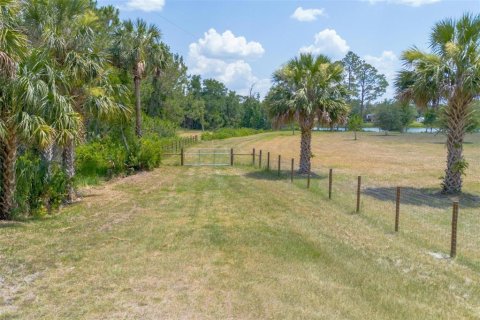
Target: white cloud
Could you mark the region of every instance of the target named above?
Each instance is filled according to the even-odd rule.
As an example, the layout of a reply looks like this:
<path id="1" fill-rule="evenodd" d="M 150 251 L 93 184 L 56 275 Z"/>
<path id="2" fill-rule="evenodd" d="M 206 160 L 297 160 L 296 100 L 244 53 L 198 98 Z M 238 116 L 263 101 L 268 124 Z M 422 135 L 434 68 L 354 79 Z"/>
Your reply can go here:
<path id="1" fill-rule="evenodd" d="M 364 56 L 364 60 L 368 63 L 375 67 L 380 73 L 385 75 L 389 85 L 386 92 L 385 96 L 389 98 L 393 98 L 394 94 L 394 81 L 396 73 L 400 68 L 400 61 L 393 51 L 383 51 L 381 55 L 377 57 L 376 56 L 368 55 Z"/>
<path id="2" fill-rule="evenodd" d="M 247 42 L 246 38 L 242 36 L 236 36 L 229 30 L 227 30 L 221 34 L 212 28 L 205 33 L 203 38 L 199 39 L 198 42 L 190 44 L 190 50 L 202 55 L 213 57 L 228 58 L 237 58 L 258 57 L 262 56 L 265 51 L 260 43 L 253 41 Z"/>
<path id="3" fill-rule="evenodd" d="M 147 12 L 160 11 L 162 10 L 165 4 L 165 0 L 128 0 L 125 5 L 124 8 L 128 10 L 139 10 Z"/>
<path id="4" fill-rule="evenodd" d="M 199 74 L 204 78 L 214 78 L 224 83 L 228 88 L 236 91 L 240 94 L 247 94 L 252 84 L 255 84 L 255 92 L 259 91 L 263 97 L 269 86 L 265 88 L 266 79 L 260 79 L 254 75 L 251 66 L 246 60 L 249 59 L 255 59 L 261 57 L 265 51 L 259 42 L 252 41 L 248 42 L 243 36 L 236 36 L 229 30 L 220 34 L 214 29 L 209 29 L 197 42 L 191 43 L 189 47 L 188 62 L 190 71 L 194 74 Z"/>
<path id="5" fill-rule="evenodd" d="M 383 2 L 398 4 L 406 5 L 414 7 L 418 7 L 424 5 L 436 3 L 442 1 L 440 0 L 365 0 L 373 4 Z"/>
<path id="6" fill-rule="evenodd" d="M 340 59 L 349 51 L 349 47 L 347 43 L 344 39 L 340 37 L 334 29 L 325 29 L 315 35 L 315 39 L 313 44 L 309 46 L 302 47 L 299 51 L 303 53 L 308 52 L 316 54 L 324 54 L 336 59 Z"/>
<path id="7" fill-rule="evenodd" d="M 318 16 L 324 16 L 325 14 L 325 10 L 323 9 L 303 9 L 302 7 L 298 7 L 291 16 L 291 18 L 295 19 L 302 22 L 308 22 L 316 20 Z"/>

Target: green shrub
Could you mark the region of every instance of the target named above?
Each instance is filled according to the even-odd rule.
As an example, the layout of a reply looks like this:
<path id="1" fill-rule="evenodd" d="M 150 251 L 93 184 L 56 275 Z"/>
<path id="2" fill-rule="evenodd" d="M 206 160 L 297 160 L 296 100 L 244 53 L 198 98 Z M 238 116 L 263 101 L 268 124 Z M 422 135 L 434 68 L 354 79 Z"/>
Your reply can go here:
<path id="1" fill-rule="evenodd" d="M 126 136 L 126 143 L 121 143 L 116 141 L 111 138 L 97 139 L 77 147 L 76 167 L 77 173 L 76 182 L 91 183 L 95 183 L 99 181 L 98 177 L 105 178 L 110 178 L 117 175 L 128 174 L 141 170 L 151 170 L 157 167 L 161 164 L 161 157 L 163 146 L 170 145 L 178 138 L 162 138 L 158 137 L 153 134 L 148 134 L 140 139 L 132 135 Z"/>
<path id="2" fill-rule="evenodd" d="M 161 119 L 157 117 L 151 117 L 147 115 L 144 115 L 143 120 L 143 131 L 145 135 L 152 135 L 156 137 L 175 137 L 178 126 L 174 123 L 170 121 Z"/>
<path id="3" fill-rule="evenodd" d="M 223 128 L 217 130 L 213 132 L 207 132 L 202 134 L 202 140 L 206 141 L 236 137 L 241 137 L 245 136 L 252 135 L 264 132 L 263 130 L 258 130 L 250 128 L 240 128 L 236 129 L 232 128 Z"/>
<path id="4" fill-rule="evenodd" d="M 127 164 L 133 170 L 152 170 L 160 165 L 161 161 L 161 157 L 162 147 L 166 142 L 167 139 L 159 139 L 144 137 L 134 142 L 132 146 L 128 159 Z"/>
<path id="5" fill-rule="evenodd" d="M 17 187 L 15 195 L 17 206 L 14 215 L 19 216 L 33 215 L 34 216 L 43 216 L 51 210 L 58 208 L 64 199 L 67 182 L 67 178 L 60 164 L 53 162 L 50 166 L 50 174 L 47 174 L 47 167 L 38 154 L 32 150 L 28 150 L 18 157 L 16 164 L 16 179 Z"/>
<path id="6" fill-rule="evenodd" d="M 126 171 L 127 155 L 126 148 L 119 143 L 109 138 L 103 140 L 97 139 L 86 144 L 81 145 L 77 147 L 76 164 L 77 175 L 85 177 L 99 176 L 104 177 L 111 177 L 122 173 Z"/>

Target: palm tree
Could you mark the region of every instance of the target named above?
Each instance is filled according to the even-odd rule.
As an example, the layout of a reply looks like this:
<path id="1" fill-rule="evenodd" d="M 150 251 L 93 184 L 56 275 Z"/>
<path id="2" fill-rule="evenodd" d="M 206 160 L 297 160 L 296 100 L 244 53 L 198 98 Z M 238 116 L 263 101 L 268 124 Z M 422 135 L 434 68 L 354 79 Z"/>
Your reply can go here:
<path id="1" fill-rule="evenodd" d="M 342 84 L 343 68 L 341 62 L 333 62 L 327 57 L 323 55 L 301 54 L 300 56 L 292 59 L 274 73 L 274 85 L 267 96 L 266 100 L 270 115 L 276 125 L 294 121 L 298 121 L 301 131 L 300 173 L 309 173 L 311 168 L 311 132 L 316 121 L 331 122 L 329 113 L 335 111 L 335 114 L 340 114 L 339 110 L 346 110 L 347 106 L 345 100 L 348 91 Z"/>
<path id="2" fill-rule="evenodd" d="M 42 116 L 45 112 L 46 103 L 45 103 L 48 93 L 48 85 L 42 80 L 42 76 L 38 73 L 34 71 L 35 67 L 31 67 L 29 63 L 36 63 L 27 59 L 27 63 L 21 63 L 15 72 L 15 76 L 11 78 L 0 78 L 0 129 L 0 150 L 1 168 L 0 219 L 10 219 L 12 216 L 12 210 L 14 207 L 14 199 L 16 187 L 16 180 L 15 171 L 18 145 L 22 142 L 35 142 L 42 148 L 49 144 L 54 134 L 54 129 L 46 123 Z"/>
<path id="3" fill-rule="evenodd" d="M 164 58 L 162 53 L 164 49 L 160 42 L 161 34 L 159 29 L 154 25 L 147 25 L 144 20 L 139 19 L 134 23 L 130 20 L 124 22 L 115 35 L 115 42 L 113 48 L 113 53 L 117 66 L 124 68 L 131 73 L 134 83 L 136 122 L 136 133 L 139 138 L 142 134 L 142 120 L 141 97 L 141 82 L 147 71 L 158 71 L 161 66 L 161 62 Z"/>
<path id="4" fill-rule="evenodd" d="M 15 17 L 19 14 L 20 8 L 17 0 L 0 0 L 0 24 L 2 27 L 2 34 L 0 38 L 0 145 L 1 175 L 0 179 L 1 183 L 0 196 L 0 219 L 6 219 L 10 217 L 11 211 L 13 204 L 15 188 L 15 168 L 17 145 L 17 132 L 20 127 L 16 121 L 18 104 L 12 106 L 14 82 L 17 85 L 18 64 L 22 57 L 24 57 L 27 51 L 27 43 L 26 36 L 21 32 Z"/>
<path id="5" fill-rule="evenodd" d="M 117 93 L 125 91 L 124 85 L 113 85 L 110 81 L 106 49 L 109 45 L 104 43 L 105 39 L 98 40 L 95 30 L 98 26 L 97 19 L 93 11 L 92 2 L 88 0 L 30 0 L 24 14 L 29 33 L 33 43 L 44 55 L 49 57 L 52 62 L 53 73 L 58 74 L 56 86 L 59 96 L 67 97 L 62 105 L 66 115 L 70 111 L 80 116 L 83 122 L 87 122 L 90 116 L 105 119 L 117 112 L 125 112 L 129 109 L 117 101 Z M 67 202 L 72 202 L 76 197 L 73 180 L 75 176 L 75 145 L 81 138 L 81 133 L 78 126 L 76 132 L 72 127 L 67 134 L 59 135 L 60 139 L 56 141 L 63 147 L 63 166 L 68 179 Z M 65 123 L 56 122 L 55 124 L 63 128 Z"/>
<path id="6" fill-rule="evenodd" d="M 413 100 L 417 105 L 426 107 L 428 104 L 437 105 L 439 100 L 446 102 L 445 114 L 447 121 L 447 166 L 441 189 L 445 193 L 460 193 L 462 188 L 462 177 L 468 165 L 463 155 L 463 144 L 469 117 L 472 112 L 472 103 L 480 94 L 480 15 L 466 14 L 457 20 L 447 19 L 439 22 L 433 27 L 430 40 L 431 53 L 424 52 L 415 47 L 404 52 L 402 56 L 405 66 L 397 77 L 396 86 L 399 97 L 405 100 Z"/>

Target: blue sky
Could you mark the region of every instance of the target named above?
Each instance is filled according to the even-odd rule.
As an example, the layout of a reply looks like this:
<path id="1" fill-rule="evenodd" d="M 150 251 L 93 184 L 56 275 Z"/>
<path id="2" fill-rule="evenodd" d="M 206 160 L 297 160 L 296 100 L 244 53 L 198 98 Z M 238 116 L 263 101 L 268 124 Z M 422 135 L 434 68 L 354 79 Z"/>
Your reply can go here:
<path id="1" fill-rule="evenodd" d="M 196 73 L 223 81 L 231 89 L 245 95 L 253 83 L 255 90 L 263 94 L 269 89 L 271 74 L 282 64 L 302 51 L 327 54 L 334 59 L 341 59 L 348 50 L 352 50 L 387 76 L 391 81 L 400 66 L 399 58 L 403 50 L 414 45 L 427 49 L 430 30 L 435 22 L 448 17 L 460 17 L 464 12 L 480 13 L 480 0 L 395 0 L 307 1 L 209 0 L 99 0 L 99 5 L 112 4 L 120 9 L 121 19 L 134 19 L 139 17 L 157 25 L 162 31 L 164 40 L 172 50 L 184 56 L 191 73 Z M 393 91 L 390 87 L 385 97 L 391 97 Z"/>

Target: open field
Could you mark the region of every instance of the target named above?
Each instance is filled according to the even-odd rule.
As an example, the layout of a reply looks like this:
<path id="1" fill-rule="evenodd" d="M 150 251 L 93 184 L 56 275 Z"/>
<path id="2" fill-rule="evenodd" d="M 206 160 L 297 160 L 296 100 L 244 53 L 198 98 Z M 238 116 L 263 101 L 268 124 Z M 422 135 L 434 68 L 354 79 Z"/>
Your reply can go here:
<path id="1" fill-rule="evenodd" d="M 465 148 L 470 167 L 465 182 L 468 201 L 460 209 L 458 258 L 454 260 L 434 258 L 430 253 L 449 253 L 450 200 L 436 196 L 435 201 L 422 196 L 438 186 L 445 160 L 444 137 L 428 135 L 385 136 L 361 134 L 359 141 L 353 141 L 350 133 L 315 133 L 313 142 L 315 175 L 310 190 L 305 189 L 305 177 L 298 177 L 292 185 L 285 171 L 281 177 L 246 166 L 214 168 L 169 166 L 83 190 L 83 201 L 62 210 L 58 216 L 43 220 L 0 224 L 0 319 L 209 319 L 279 319 L 480 319 L 480 242 L 478 234 L 480 208 L 475 196 L 480 194 L 480 136 L 468 136 Z M 246 152 L 254 148 L 272 152 L 272 163 L 278 153 L 285 158 L 298 157 L 299 135 L 283 132 L 201 143 L 200 147 L 231 147 Z M 401 226 L 399 234 L 393 234 L 393 204 L 377 190 L 368 195 L 368 187 L 387 188 L 398 185 L 407 186 L 420 195 L 402 204 Z M 364 176 L 365 186 L 361 214 L 353 214 L 356 175 Z M 335 171 L 333 200 L 327 200 L 325 172 L 331 166 Z"/>

